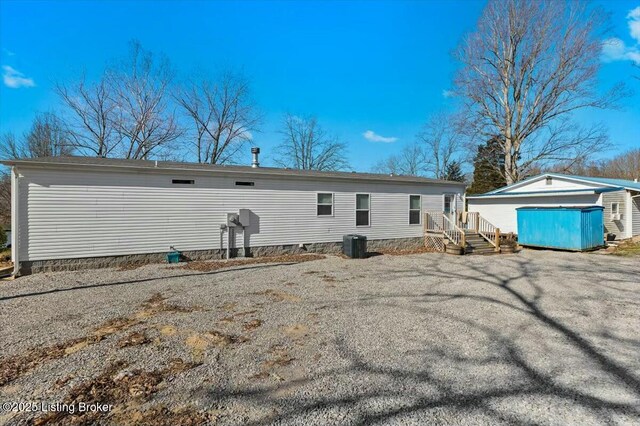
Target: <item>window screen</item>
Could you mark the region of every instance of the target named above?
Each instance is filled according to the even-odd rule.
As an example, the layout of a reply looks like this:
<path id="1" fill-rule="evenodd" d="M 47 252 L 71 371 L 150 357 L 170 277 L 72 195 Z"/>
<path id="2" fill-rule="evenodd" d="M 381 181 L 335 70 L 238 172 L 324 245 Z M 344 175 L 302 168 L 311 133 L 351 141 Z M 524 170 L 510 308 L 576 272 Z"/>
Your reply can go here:
<path id="1" fill-rule="evenodd" d="M 421 224 L 421 195 L 409 195 L 409 224 Z"/>
<path id="2" fill-rule="evenodd" d="M 370 226 L 370 194 L 356 194 L 356 226 Z"/>
<path id="3" fill-rule="evenodd" d="M 317 193 L 317 216 L 329 216 L 333 215 L 333 193 Z"/>

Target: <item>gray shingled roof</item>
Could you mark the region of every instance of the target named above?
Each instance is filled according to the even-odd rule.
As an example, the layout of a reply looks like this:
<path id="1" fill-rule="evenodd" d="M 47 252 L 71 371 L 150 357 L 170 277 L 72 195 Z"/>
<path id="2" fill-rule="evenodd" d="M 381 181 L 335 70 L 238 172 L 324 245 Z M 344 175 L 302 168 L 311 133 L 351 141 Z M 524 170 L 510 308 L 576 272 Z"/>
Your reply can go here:
<path id="1" fill-rule="evenodd" d="M 464 183 L 458 182 L 411 176 L 379 174 L 372 173 L 320 171 L 303 170 L 267 167 L 254 168 L 249 166 L 218 165 L 164 161 L 138 160 L 71 156 L 66 157 L 44 157 L 33 159 L 4 160 L 0 163 L 7 165 L 29 165 L 41 167 L 60 167 L 64 166 L 103 167 L 144 170 L 142 169 L 189 171 L 209 171 L 215 173 L 236 173 L 260 175 L 265 175 L 295 178 L 345 179 L 404 183 L 435 184 L 443 184 L 464 185 Z"/>

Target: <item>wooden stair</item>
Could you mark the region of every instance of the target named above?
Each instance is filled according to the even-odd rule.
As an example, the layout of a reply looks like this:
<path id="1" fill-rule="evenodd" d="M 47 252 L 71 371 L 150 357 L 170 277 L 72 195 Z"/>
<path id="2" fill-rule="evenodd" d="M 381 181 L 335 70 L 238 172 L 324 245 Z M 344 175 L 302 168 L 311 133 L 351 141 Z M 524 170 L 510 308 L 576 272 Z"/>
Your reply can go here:
<path id="1" fill-rule="evenodd" d="M 483 237 L 479 233 L 467 231 L 465 234 L 466 245 L 465 250 L 465 254 L 488 255 L 499 254 L 500 252 L 496 250 L 492 244 L 491 244 Z"/>

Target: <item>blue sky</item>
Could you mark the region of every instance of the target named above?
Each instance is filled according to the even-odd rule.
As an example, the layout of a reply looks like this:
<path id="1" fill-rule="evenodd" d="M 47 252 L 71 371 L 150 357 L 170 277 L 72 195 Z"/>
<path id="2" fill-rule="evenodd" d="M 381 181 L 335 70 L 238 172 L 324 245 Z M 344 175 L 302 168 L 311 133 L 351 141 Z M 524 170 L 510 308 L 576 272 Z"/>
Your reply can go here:
<path id="1" fill-rule="evenodd" d="M 484 5 L 484 1 L 411 1 L 311 2 L 305 1 L 261 2 L 238 1 L 156 2 L 0 1 L 0 40 L 3 83 L 0 89 L 0 132 L 24 132 L 37 112 L 55 109 L 57 100 L 51 89 L 54 82 L 74 80 L 84 71 L 89 77 L 98 75 L 108 61 L 125 54 L 129 40 L 138 38 L 146 49 L 166 54 L 181 73 L 186 74 L 195 69 L 215 71 L 221 67 L 242 68 L 252 82 L 255 99 L 265 117 L 262 132 L 254 135 L 255 142 L 266 156 L 279 141 L 277 131 L 283 112 L 316 115 L 323 126 L 343 139 L 349 145 L 351 166 L 355 170 L 369 170 L 376 161 L 401 149 L 403 144 L 411 142 L 429 114 L 455 109 L 456 100 L 442 95 L 449 88 L 457 65 L 450 55 L 464 33 L 472 30 Z M 620 40 L 617 51 L 607 53 L 600 77 L 603 89 L 618 81 L 627 81 L 637 93 L 624 101 L 622 111 L 580 113 L 579 119 L 585 122 L 601 121 L 609 127 L 612 141 L 617 146 L 609 154 L 640 145 L 640 80 L 634 80 L 632 64 L 640 50 L 640 38 L 634 38 L 628 13 L 640 5 L 640 0 L 602 2 L 611 13 L 612 35 Z M 368 130 L 395 142 L 373 142 L 362 135 Z"/>

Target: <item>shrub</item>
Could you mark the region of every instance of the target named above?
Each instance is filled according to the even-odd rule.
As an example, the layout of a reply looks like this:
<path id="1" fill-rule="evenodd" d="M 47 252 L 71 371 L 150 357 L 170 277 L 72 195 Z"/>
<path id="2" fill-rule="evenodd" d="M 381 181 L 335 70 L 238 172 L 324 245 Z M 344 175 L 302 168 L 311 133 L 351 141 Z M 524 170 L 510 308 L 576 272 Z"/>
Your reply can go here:
<path id="1" fill-rule="evenodd" d="M 7 235 L 5 231 L 1 225 L 0 226 L 0 248 L 4 248 L 5 245 L 7 241 Z"/>

